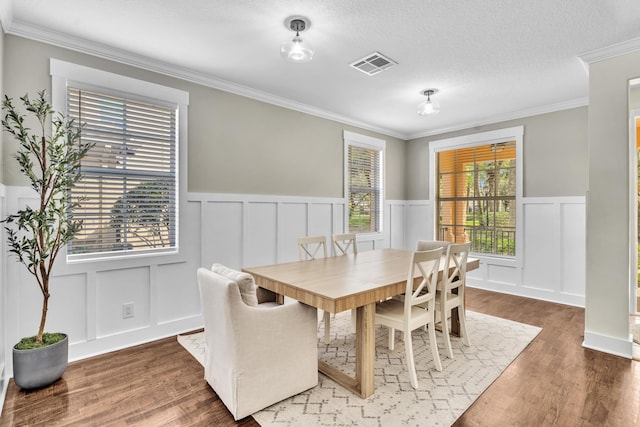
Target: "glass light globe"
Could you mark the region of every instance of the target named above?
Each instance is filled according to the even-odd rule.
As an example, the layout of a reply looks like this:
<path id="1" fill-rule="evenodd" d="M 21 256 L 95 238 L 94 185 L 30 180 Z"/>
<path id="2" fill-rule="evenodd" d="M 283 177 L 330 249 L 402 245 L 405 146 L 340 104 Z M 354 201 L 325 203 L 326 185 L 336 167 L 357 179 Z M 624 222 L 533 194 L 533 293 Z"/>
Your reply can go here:
<path id="1" fill-rule="evenodd" d="M 418 107 L 417 113 L 422 116 L 429 115 L 433 115 L 437 114 L 440 110 L 440 106 L 438 102 L 427 99 L 419 104 Z"/>
<path id="2" fill-rule="evenodd" d="M 291 62 L 300 63 L 305 63 L 312 60 L 314 53 L 313 49 L 309 43 L 305 43 L 301 37 L 297 36 L 293 38 L 293 39 L 282 44 L 280 51 L 283 58 Z"/>

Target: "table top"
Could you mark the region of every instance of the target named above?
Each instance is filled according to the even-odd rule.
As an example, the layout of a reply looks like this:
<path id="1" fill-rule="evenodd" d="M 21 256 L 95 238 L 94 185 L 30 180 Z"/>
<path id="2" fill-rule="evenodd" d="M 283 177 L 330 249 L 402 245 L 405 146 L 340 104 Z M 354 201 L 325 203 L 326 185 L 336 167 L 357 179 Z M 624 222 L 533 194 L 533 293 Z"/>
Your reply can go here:
<path id="1" fill-rule="evenodd" d="M 292 262 L 265 266 L 245 268 L 244 271 L 253 275 L 258 285 L 264 288 L 330 312 L 336 313 L 379 301 L 404 293 L 412 251 L 395 249 L 381 249 L 334 257 L 320 258 L 313 260 Z M 467 271 L 479 268 L 479 259 L 468 258 Z M 441 265 L 440 272 L 445 268 Z"/>

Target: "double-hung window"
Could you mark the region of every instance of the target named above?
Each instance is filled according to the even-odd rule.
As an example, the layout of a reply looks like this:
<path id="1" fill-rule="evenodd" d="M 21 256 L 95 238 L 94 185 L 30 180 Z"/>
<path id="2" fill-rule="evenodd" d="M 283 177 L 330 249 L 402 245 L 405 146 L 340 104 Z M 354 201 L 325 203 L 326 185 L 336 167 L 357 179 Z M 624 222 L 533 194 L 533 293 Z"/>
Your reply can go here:
<path id="1" fill-rule="evenodd" d="M 178 251 L 179 197 L 180 191 L 179 166 L 180 128 L 181 114 L 187 114 L 184 101 L 168 95 L 181 93 L 171 89 L 157 92 L 158 86 L 141 81 L 129 87 L 132 79 L 120 76 L 110 79 L 106 87 L 101 79 L 106 73 L 90 69 L 92 73 L 64 78 L 64 88 L 57 88 L 57 92 L 63 91 L 66 115 L 82 125 L 81 140 L 94 145 L 80 164 L 82 177 L 71 191 L 74 218 L 82 221 L 82 229 L 67 246 L 68 259 L 78 259 L 173 252 Z M 52 61 L 52 75 L 59 68 L 74 71 L 73 64 Z M 145 89 L 140 91 L 140 82 Z M 86 72 L 86 67 L 78 67 Z"/>
<path id="2" fill-rule="evenodd" d="M 375 138 L 350 132 L 344 130 L 345 158 L 345 193 L 347 200 L 347 207 L 345 217 L 348 233 L 382 233 L 383 215 L 384 178 L 383 172 L 384 168 L 384 159 L 385 141 Z"/>

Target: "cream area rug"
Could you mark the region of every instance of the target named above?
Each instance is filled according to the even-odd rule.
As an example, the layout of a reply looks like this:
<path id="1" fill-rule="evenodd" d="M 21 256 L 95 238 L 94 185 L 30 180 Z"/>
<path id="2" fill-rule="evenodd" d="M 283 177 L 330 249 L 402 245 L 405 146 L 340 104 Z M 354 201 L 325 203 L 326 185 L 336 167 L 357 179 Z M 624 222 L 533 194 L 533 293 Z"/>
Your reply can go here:
<path id="1" fill-rule="evenodd" d="M 377 325 L 376 337 L 375 394 L 363 400 L 319 373 L 319 384 L 312 389 L 273 405 L 253 415 L 256 421 L 263 426 L 449 426 L 463 413 L 540 332 L 540 328 L 473 312 L 467 310 L 467 325 L 472 346 L 464 346 L 459 338 L 452 337 L 454 359 L 447 358 L 441 334 L 437 334 L 443 368 L 442 372 L 435 371 L 427 333 L 422 328 L 412 333 L 416 368 L 420 389 L 412 389 L 406 368 L 404 344 L 397 331 L 395 349 L 391 352 L 387 347 L 387 328 Z M 322 324 L 318 330 L 318 351 L 320 359 L 353 375 L 355 368 L 355 336 L 350 332 L 351 326 L 350 312 L 344 312 L 331 319 L 332 342 L 328 345 L 324 345 Z M 178 340 L 202 365 L 204 356 L 204 333 L 178 336 Z"/>

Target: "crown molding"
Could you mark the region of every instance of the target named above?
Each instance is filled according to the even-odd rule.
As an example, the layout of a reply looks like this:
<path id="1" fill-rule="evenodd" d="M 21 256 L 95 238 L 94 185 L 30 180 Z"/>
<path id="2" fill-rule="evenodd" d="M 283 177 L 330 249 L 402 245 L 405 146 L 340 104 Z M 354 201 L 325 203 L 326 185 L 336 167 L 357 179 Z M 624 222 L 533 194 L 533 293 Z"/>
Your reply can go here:
<path id="1" fill-rule="evenodd" d="M 6 29 L 10 27 L 13 19 L 13 9 L 12 5 L 11 0 L 0 0 L 0 24 L 6 33 Z"/>
<path id="2" fill-rule="evenodd" d="M 5 33 L 56 46 L 116 62 L 220 90 L 270 104 L 363 129 L 406 140 L 408 135 L 399 132 L 360 121 L 306 104 L 224 80 L 211 75 L 176 65 L 156 60 L 102 44 L 93 42 L 30 24 L 23 21 L 9 19 L 9 23 L 5 28 Z"/>
<path id="3" fill-rule="evenodd" d="M 306 104 L 224 80 L 211 75 L 176 65 L 134 54 L 130 52 L 37 26 L 12 18 L 10 0 L 0 0 L 0 21 L 6 33 L 120 63 L 197 84 L 231 93 L 248 98 L 322 118 L 404 140 L 410 140 L 516 119 L 589 105 L 587 97 L 565 102 L 543 106 L 503 115 L 489 117 L 479 121 L 468 122 L 449 127 L 443 127 L 424 132 L 404 133 L 360 121 Z M 585 64 L 588 59 L 596 62 L 595 58 L 606 59 L 604 51 L 611 57 L 640 49 L 640 37 L 611 47 L 597 50 L 598 55 L 590 53 L 580 57 Z"/>
<path id="4" fill-rule="evenodd" d="M 469 122 L 449 127 L 438 128 L 431 131 L 408 135 L 408 140 L 412 140 L 425 137 L 443 134 L 445 133 L 473 128 L 475 127 L 494 124 L 511 120 L 515 120 L 538 115 L 576 108 L 586 106 L 588 106 L 589 102 L 588 98 L 580 98 L 574 100 L 541 106 L 502 115 L 491 116 L 480 121 Z"/>
<path id="5" fill-rule="evenodd" d="M 629 53 L 635 52 L 640 50 L 640 37 L 625 41 L 601 48 L 592 50 L 579 55 L 578 56 L 586 65 L 594 63 L 609 59 Z"/>

